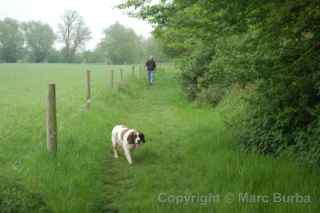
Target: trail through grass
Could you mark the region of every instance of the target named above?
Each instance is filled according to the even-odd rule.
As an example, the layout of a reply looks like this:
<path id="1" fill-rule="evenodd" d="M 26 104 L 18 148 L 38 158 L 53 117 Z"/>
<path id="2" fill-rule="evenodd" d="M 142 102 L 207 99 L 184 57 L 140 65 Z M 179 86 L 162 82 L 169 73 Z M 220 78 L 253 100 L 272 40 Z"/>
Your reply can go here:
<path id="1" fill-rule="evenodd" d="M 200 106 L 187 102 L 180 89 L 177 74 L 169 70 L 157 73 L 154 87 L 147 87 L 145 79 L 131 79 L 112 90 L 107 86 L 107 67 L 99 65 L 0 65 L 0 91 L 1 95 L 0 106 L 1 113 L 0 128 L 0 161 L 1 165 L 0 176 L 18 182 L 32 192 L 38 193 L 54 213 L 111 212 L 131 213 L 140 212 L 257 212 L 320 212 L 320 182 L 318 173 L 298 166 L 285 157 L 278 159 L 240 152 L 234 145 L 236 140 L 225 125 L 225 116 L 233 113 L 232 103 L 237 106 L 236 97 L 231 96 L 222 104 L 216 108 Z M 147 143 L 142 148 L 133 153 L 133 165 L 129 166 L 123 155 L 117 161 L 112 157 L 110 136 L 112 127 L 121 123 L 145 132 Z M 57 102 L 59 134 L 57 158 L 53 159 L 46 152 L 45 114 L 47 87 L 48 81 L 55 81 L 57 85 Z M 92 70 L 93 97 L 91 110 L 87 113 L 84 109 L 84 71 L 87 67 Z M 310 201 L 290 201 L 288 197 L 297 194 L 305 197 L 310 196 Z M 285 197 L 280 200 L 273 200 L 273 193 L 279 193 Z M 244 200 L 239 200 L 241 194 L 250 196 Z M 260 196 L 266 196 L 265 200 L 253 200 Z"/>
<path id="2" fill-rule="evenodd" d="M 300 168 L 288 159 L 277 159 L 250 154 L 242 153 L 234 147 L 234 138 L 225 126 L 223 113 L 233 113 L 225 111 L 233 108 L 222 105 L 215 109 L 208 107 L 198 107 L 187 102 L 180 91 L 179 84 L 174 74 L 164 73 L 158 73 L 155 87 L 148 88 L 144 86 L 133 85 L 122 92 L 121 98 L 112 101 L 120 111 L 118 121 L 131 127 L 140 129 L 146 134 L 147 142 L 143 148 L 133 153 L 134 166 L 129 166 L 124 157 L 114 160 L 110 149 L 108 152 L 106 164 L 106 181 L 105 186 L 107 206 L 105 207 L 108 211 L 131 212 L 256 212 L 319 212 L 319 179 L 317 175 L 306 169 Z"/>

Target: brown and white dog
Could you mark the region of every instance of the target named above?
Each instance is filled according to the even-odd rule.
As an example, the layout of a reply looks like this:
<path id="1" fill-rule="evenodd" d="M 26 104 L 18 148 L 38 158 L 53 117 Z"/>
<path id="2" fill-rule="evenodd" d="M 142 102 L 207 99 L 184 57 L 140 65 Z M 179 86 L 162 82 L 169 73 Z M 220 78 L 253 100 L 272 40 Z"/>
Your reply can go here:
<path id="1" fill-rule="evenodd" d="M 124 153 L 130 165 L 131 163 L 132 165 L 132 159 L 131 155 L 130 150 L 134 150 L 139 148 L 141 144 L 145 143 L 145 141 L 144 134 L 134 129 L 131 129 L 123 125 L 117 125 L 113 128 L 111 137 L 112 141 L 112 146 L 115 158 L 118 158 L 117 148 L 121 146 L 124 151 Z"/>

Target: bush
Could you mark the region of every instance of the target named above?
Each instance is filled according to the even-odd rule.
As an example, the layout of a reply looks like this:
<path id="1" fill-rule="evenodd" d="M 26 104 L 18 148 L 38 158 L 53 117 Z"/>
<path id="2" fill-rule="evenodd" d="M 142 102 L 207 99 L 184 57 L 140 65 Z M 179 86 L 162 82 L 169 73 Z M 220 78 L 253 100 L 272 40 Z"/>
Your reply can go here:
<path id="1" fill-rule="evenodd" d="M 227 91 L 227 89 L 220 85 L 211 85 L 207 88 L 203 88 L 198 92 L 197 97 L 197 101 L 199 101 L 201 103 L 209 103 L 215 106 L 222 100 L 225 95 Z"/>
<path id="2" fill-rule="evenodd" d="M 293 150 L 298 158 L 304 158 L 306 162 L 317 163 L 320 156 L 319 151 L 319 144 L 315 141 L 319 131 L 320 107 L 320 18 L 319 1 L 309 0 L 285 1 L 272 0 L 266 1 L 259 1 L 253 0 L 228 2 L 223 0 L 207 1 L 184 1 L 172 0 L 150 6 L 140 2 L 128 1 L 124 8 L 133 6 L 142 10 L 137 14 L 155 24 L 157 34 L 167 46 L 173 48 L 178 56 L 183 58 L 181 67 L 183 87 L 191 100 L 208 101 L 214 105 L 218 103 L 232 84 L 238 84 L 245 88 L 247 84 L 255 83 L 257 89 L 249 100 L 247 116 L 241 124 L 241 144 L 247 150 L 253 150 L 265 154 L 278 154 L 285 150 Z"/>
<path id="3" fill-rule="evenodd" d="M 204 89 L 208 89 L 209 85 L 211 84 L 210 79 L 207 75 L 212 56 L 213 55 L 212 48 L 208 47 L 204 47 L 201 43 L 195 52 L 189 57 L 184 58 L 179 62 L 178 67 L 182 70 L 181 79 L 183 88 L 187 95 L 190 100 L 195 100 L 199 92 Z"/>
<path id="4" fill-rule="evenodd" d="M 234 84 L 238 84 L 245 88 L 247 84 L 254 82 L 257 78 L 257 75 L 254 64 L 257 56 L 252 52 L 254 48 L 252 43 L 248 42 L 256 35 L 253 33 L 245 33 L 238 35 L 234 35 L 217 39 L 215 45 L 213 46 L 200 43 L 192 55 L 183 59 L 181 65 L 183 86 L 188 96 L 192 100 L 197 99 L 202 102 L 207 102 L 215 106 L 217 104 L 221 101 L 227 90 Z"/>

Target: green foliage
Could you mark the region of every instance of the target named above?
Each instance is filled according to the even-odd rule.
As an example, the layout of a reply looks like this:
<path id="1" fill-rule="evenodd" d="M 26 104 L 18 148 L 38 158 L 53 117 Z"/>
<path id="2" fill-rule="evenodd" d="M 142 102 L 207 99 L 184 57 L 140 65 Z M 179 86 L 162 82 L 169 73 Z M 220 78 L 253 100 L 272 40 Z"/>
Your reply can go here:
<path id="1" fill-rule="evenodd" d="M 257 66 L 261 80 L 257 86 L 257 92 L 251 99 L 250 113 L 244 124 L 244 128 L 251 132 L 245 131 L 243 143 L 249 148 L 253 148 L 262 153 L 278 153 L 285 150 L 289 147 L 298 153 L 298 158 L 318 166 L 320 162 L 320 145 L 316 139 L 319 135 L 319 112 L 320 102 L 319 84 L 320 76 L 318 71 L 320 67 L 320 62 L 317 58 L 320 52 L 318 45 L 320 34 L 319 26 L 320 15 L 319 10 L 315 10 L 317 7 L 313 1 L 298 2 L 293 4 L 270 2 L 267 7 L 270 13 L 275 15 L 275 19 L 266 18 L 261 21 L 260 35 L 262 39 L 272 50 L 271 56 L 263 61 L 269 66 Z"/>
<path id="2" fill-rule="evenodd" d="M 32 62 L 36 62 L 37 63 L 47 61 L 51 50 L 53 45 L 56 38 L 54 33 L 50 26 L 48 24 L 44 24 L 40 22 L 31 21 L 26 23 L 25 24 L 24 22 L 23 27 L 27 48 L 29 52 L 30 61 Z"/>
<path id="3" fill-rule="evenodd" d="M 188 96 L 191 100 L 195 99 L 199 93 L 202 93 L 210 87 L 210 80 L 207 74 L 209 69 L 209 64 L 211 60 L 213 53 L 212 48 L 199 45 L 197 49 L 190 58 L 183 59 L 179 61 L 179 64 L 182 70 L 183 70 L 181 78 L 183 86 Z M 221 94 L 216 94 L 219 96 Z"/>
<path id="4" fill-rule="evenodd" d="M 21 31 L 18 21 L 15 20 L 10 18 L 5 18 L 2 22 L 0 19 L 0 61 L 12 63 L 10 62 L 17 62 L 21 57 L 21 55 L 24 43 L 23 33 Z"/>
<path id="5" fill-rule="evenodd" d="M 88 60 L 93 61 L 98 60 L 96 61 L 105 62 L 111 64 L 125 64 L 140 63 L 145 61 L 148 57 L 152 55 L 157 61 L 164 62 L 168 61 L 168 58 L 164 51 L 163 43 L 153 37 L 146 39 L 137 35 L 132 28 L 128 28 L 124 26 L 119 23 L 115 23 L 108 28 L 104 32 L 104 37 L 93 52 L 87 54 Z"/>
<path id="6" fill-rule="evenodd" d="M 165 45 L 160 40 L 153 37 L 146 39 L 137 35 L 132 28 L 128 28 L 116 23 L 105 30 L 104 37 L 94 50 L 84 50 L 85 45 L 91 38 L 91 34 L 82 17 L 75 11 L 65 11 L 62 17 L 57 36 L 53 31 L 51 27 L 47 24 L 36 21 L 31 21 L 24 23 L 20 23 L 13 19 L 7 18 L 0 22 L 0 62 L 27 62 L 38 63 L 42 62 L 57 63 L 96 63 L 119 64 L 135 64 L 143 62 L 151 55 L 159 62 L 167 62 L 169 59 L 165 53 Z M 53 46 L 56 40 L 64 44 L 61 49 L 57 49 Z"/>
<path id="7" fill-rule="evenodd" d="M 105 57 L 109 59 L 111 64 L 127 64 L 136 63 L 142 60 L 143 54 L 142 43 L 141 38 L 137 36 L 135 32 L 131 28 L 127 28 L 117 22 L 109 27 L 104 32 L 104 37 L 98 46 L 98 52 L 102 53 Z"/>
<path id="8" fill-rule="evenodd" d="M 169 58 L 165 52 L 163 43 L 160 40 L 153 37 L 150 37 L 150 38 L 143 40 L 144 56 L 144 60 L 149 57 L 152 56 L 158 61 L 156 62 L 165 62 L 169 61 Z"/>
<path id="9" fill-rule="evenodd" d="M 165 43 L 166 47 L 173 49 L 174 55 L 182 59 L 182 83 L 189 97 L 193 99 L 207 99 L 211 103 L 215 104 L 221 100 L 223 96 L 231 85 L 239 84 L 243 89 L 252 84 L 256 84 L 256 91 L 249 99 L 247 119 L 239 125 L 242 129 L 242 143 L 246 149 L 253 150 L 263 153 L 279 153 L 284 150 L 292 150 L 307 161 L 319 165 L 320 153 L 320 146 L 318 142 L 312 141 L 318 136 L 319 128 L 319 121 L 320 95 L 319 88 L 320 76 L 319 72 L 320 64 L 319 58 L 320 48 L 320 14 L 319 1 L 308 0 L 286 1 L 258 1 L 254 0 L 244 1 L 240 0 L 234 1 L 217 0 L 213 1 L 179 0 L 165 0 L 153 4 L 148 1 L 127 1 L 119 8 L 130 8 L 130 12 L 156 25 L 155 35 Z"/>

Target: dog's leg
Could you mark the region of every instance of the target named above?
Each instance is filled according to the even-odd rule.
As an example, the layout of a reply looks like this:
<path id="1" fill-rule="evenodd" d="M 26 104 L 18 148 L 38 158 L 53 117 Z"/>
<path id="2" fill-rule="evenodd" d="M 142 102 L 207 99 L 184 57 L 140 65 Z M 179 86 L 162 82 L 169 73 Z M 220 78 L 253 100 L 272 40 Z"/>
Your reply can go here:
<path id="1" fill-rule="evenodd" d="M 117 148 L 116 145 L 113 144 L 112 149 L 113 147 L 114 157 L 117 158 L 118 158 Z"/>
<path id="2" fill-rule="evenodd" d="M 114 153 L 114 157 L 117 158 L 118 158 L 117 147 L 117 145 L 115 137 L 112 137 L 112 148 Z"/>
<path id="3" fill-rule="evenodd" d="M 123 146 L 124 153 L 130 165 L 131 163 L 132 165 L 132 160 L 130 152 L 128 148 L 129 147 Z"/>

